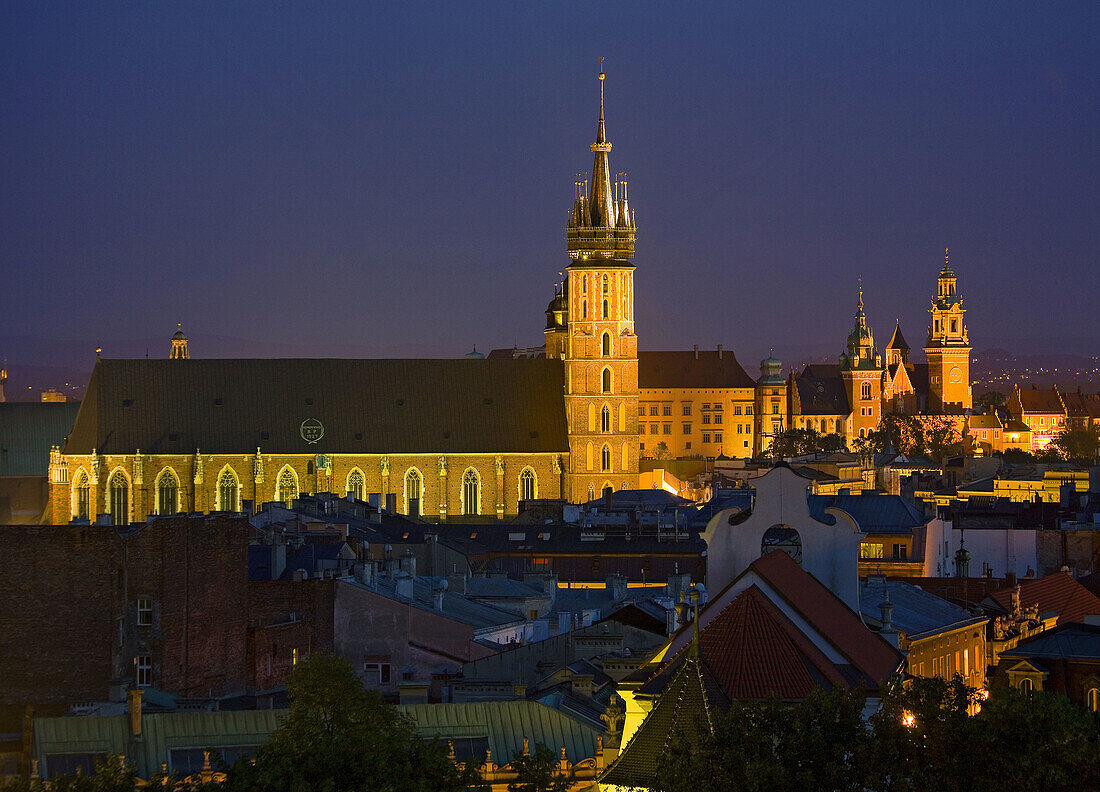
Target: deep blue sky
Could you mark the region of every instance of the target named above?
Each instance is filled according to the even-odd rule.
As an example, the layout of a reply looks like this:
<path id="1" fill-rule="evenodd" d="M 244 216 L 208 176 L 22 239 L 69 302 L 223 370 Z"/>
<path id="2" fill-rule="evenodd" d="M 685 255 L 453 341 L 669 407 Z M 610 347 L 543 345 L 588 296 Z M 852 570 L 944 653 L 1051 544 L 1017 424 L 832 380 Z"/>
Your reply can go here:
<path id="1" fill-rule="evenodd" d="M 643 349 L 725 343 L 753 370 L 754 356 L 774 345 L 778 356 L 840 350 L 854 311 L 856 276 L 863 276 L 869 318 L 882 346 L 899 316 L 911 343 L 920 346 L 944 246 L 950 245 L 975 345 L 1012 338 L 1099 338 L 1100 12 L 1096 3 L 647 4 L 643 3 L 254 3 L 38 3 L 0 5 L 0 335 L 71 339 L 80 346 L 169 335 L 180 320 L 194 337 L 238 338 L 307 354 L 452 355 L 469 349 L 541 343 L 542 314 L 565 258 L 563 229 L 576 171 L 589 170 L 597 107 L 596 56 L 606 55 L 607 120 L 612 169 L 629 171 L 638 225 L 637 326 Z"/>

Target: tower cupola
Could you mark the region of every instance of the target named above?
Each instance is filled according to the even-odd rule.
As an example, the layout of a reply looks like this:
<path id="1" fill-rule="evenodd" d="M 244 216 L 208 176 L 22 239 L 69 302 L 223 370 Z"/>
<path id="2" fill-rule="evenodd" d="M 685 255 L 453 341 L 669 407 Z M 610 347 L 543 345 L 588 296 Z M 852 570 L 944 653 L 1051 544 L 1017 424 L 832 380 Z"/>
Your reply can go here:
<path id="1" fill-rule="evenodd" d="M 177 330 L 173 335 L 171 341 L 170 359 L 189 359 L 188 341 L 187 337 L 182 330 L 182 324 L 178 322 Z"/>

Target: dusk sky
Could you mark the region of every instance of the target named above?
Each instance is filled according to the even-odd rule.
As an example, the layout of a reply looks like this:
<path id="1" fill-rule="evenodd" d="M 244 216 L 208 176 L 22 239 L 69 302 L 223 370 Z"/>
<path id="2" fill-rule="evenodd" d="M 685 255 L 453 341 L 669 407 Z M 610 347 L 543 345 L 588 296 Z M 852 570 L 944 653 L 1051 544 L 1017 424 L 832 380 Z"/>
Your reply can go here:
<path id="1" fill-rule="evenodd" d="M 23 336 L 68 341 L 90 362 L 95 345 L 130 339 L 164 339 L 151 354 L 164 357 L 177 320 L 189 331 L 194 356 L 249 354 L 455 356 L 472 348 L 541 344 L 545 308 L 566 259 L 564 229 L 575 172 L 591 170 L 598 101 L 597 56 L 606 56 L 607 123 L 612 171 L 627 171 L 637 222 L 636 317 L 643 350 L 725 344 L 750 371 L 771 346 L 779 357 L 841 351 L 854 312 L 858 276 L 880 350 L 899 316 L 910 344 L 921 346 L 944 247 L 950 245 L 975 349 L 1025 338 L 1075 341 L 1100 353 L 1100 275 L 1100 7 L 1095 3 L 656 4 L 638 3 L 132 3 L 5 3 L 0 8 L 0 337 L 15 358 Z"/>

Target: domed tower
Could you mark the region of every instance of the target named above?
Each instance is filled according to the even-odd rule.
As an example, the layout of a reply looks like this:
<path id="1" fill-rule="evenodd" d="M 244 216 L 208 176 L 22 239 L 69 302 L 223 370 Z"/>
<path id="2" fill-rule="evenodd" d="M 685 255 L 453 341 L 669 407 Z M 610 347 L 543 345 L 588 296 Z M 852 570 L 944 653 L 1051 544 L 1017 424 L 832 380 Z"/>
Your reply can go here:
<path id="1" fill-rule="evenodd" d="M 172 335 L 171 344 L 170 359 L 189 359 L 188 341 L 187 337 L 182 330 L 182 324 L 178 322 L 177 331 Z"/>
<path id="2" fill-rule="evenodd" d="M 968 410 L 972 408 L 972 395 L 969 374 L 970 345 L 964 319 L 965 309 L 956 289 L 957 278 L 949 263 L 948 251 L 945 249 L 945 262 L 938 279 L 938 292 L 931 305 L 932 324 L 928 327 L 928 340 L 924 350 L 928 364 L 929 394 L 928 412 L 943 412 Z"/>
<path id="3" fill-rule="evenodd" d="M 775 436 L 783 432 L 786 424 L 789 420 L 787 398 L 788 384 L 782 373 L 782 362 L 772 355 L 760 362 L 761 375 L 755 385 L 755 418 L 756 424 L 754 434 L 755 442 L 754 455 L 760 455 L 768 452 Z"/>
<path id="4" fill-rule="evenodd" d="M 882 383 L 883 371 L 881 356 L 875 352 L 873 333 L 866 320 L 861 287 L 860 286 L 854 327 L 847 340 L 847 352 L 840 355 L 840 373 L 851 411 L 847 435 L 849 444 L 857 437 L 865 437 L 869 432 L 878 428 L 881 416 Z"/>
<path id="5" fill-rule="evenodd" d="M 635 227 L 634 216 L 627 199 L 625 178 L 612 183 L 608 155 L 612 147 L 606 136 L 604 113 L 604 72 L 599 73 L 600 103 L 591 182 L 576 179 L 573 206 L 566 229 L 568 255 L 571 259 L 560 291 L 547 309 L 547 357 L 560 357 L 565 362 L 567 424 L 570 441 L 570 459 L 566 477 L 568 496 L 573 502 L 589 499 L 609 484 L 615 488 L 637 486 L 638 460 L 637 414 L 638 386 L 637 338 L 634 331 L 633 287 Z"/>

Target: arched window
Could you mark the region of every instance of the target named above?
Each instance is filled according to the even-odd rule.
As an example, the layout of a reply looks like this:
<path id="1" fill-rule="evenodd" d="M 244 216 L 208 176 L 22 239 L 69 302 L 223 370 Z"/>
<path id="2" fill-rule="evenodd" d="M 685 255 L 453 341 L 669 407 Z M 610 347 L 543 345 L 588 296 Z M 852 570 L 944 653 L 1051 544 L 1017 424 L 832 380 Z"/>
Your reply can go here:
<path id="1" fill-rule="evenodd" d="M 601 471 L 607 471 L 611 470 L 611 450 L 609 445 L 605 444 L 601 451 Z"/>
<path id="2" fill-rule="evenodd" d="M 586 320 L 588 315 L 587 304 L 587 300 L 582 300 L 582 318 Z"/>
<path id="3" fill-rule="evenodd" d="M 365 490 L 365 482 L 363 474 L 357 467 L 348 474 L 345 492 L 349 494 L 357 500 L 363 501 Z"/>
<path id="4" fill-rule="evenodd" d="M 606 295 L 609 293 L 609 282 L 608 275 L 604 274 L 602 277 L 602 293 Z"/>
<path id="5" fill-rule="evenodd" d="M 610 368 L 605 368 L 602 373 L 602 393 L 612 393 L 612 373 Z"/>
<path id="6" fill-rule="evenodd" d="M 109 481 L 110 506 L 111 520 L 112 525 L 122 525 L 129 522 L 129 482 L 122 470 L 116 470 L 112 475 Z"/>
<path id="7" fill-rule="evenodd" d="M 865 400 L 870 400 L 872 397 L 872 390 L 871 383 L 867 382 L 863 382 L 861 386 L 861 398 Z"/>
<path id="8" fill-rule="evenodd" d="M 1029 678 L 1025 678 L 1020 681 L 1019 686 L 1020 692 L 1026 695 L 1030 695 L 1034 689 L 1033 681 Z"/>
<path id="9" fill-rule="evenodd" d="M 415 468 L 410 468 L 405 475 L 404 482 L 405 513 L 417 516 L 423 512 L 421 504 L 422 494 L 422 477 L 419 471 Z"/>
<path id="10" fill-rule="evenodd" d="M 609 302 L 605 299 L 602 303 L 602 318 L 606 319 L 609 318 Z"/>
<path id="11" fill-rule="evenodd" d="M 90 489 L 88 475 L 82 468 L 78 473 L 73 485 L 74 491 L 72 510 L 73 517 L 77 519 L 90 519 Z"/>
<path id="12" fill-rule="evenodd" d="M 582 275 L 582 291 L 587 295 L 588 287 L 588 282 L 587 275 Z"/>
<path id="13" fill-rule="evenodd" d="M 217 485 L 217 500 L 216 507 L 218 511 L 239 511 L 239 481 L 232 468 L 225 467 L 219 475 Z"/>
<path id="14" fill-rule="evenodd" d="M 276 500 L 283 502 L 289 508 L 292 502 L 299 495 L 297 476 L 291 467 L 287 466 L 282 469 L 277 479 Z"/>
<path id="15" fill-rule="evenodd" d="M 537 481 L 535 472 L 532 468 L 526 467 L 521 472 L 519 478 L 519 497 L 520 501 L 533 500 L 537 498 Z"/>
<path id="16" fill-rule="evenodd" d="M 605 332 L 602 337 L 602 355 L 606 357 L 611 356 L 611 333 Z"/>
<path id="17" fill-rule="evenodd" d="M 596 409 L 594 404 L 590 403 L 588 406 L 588 428 L 590 432 L 594 432 L 596 428 Z"/>
<path id="18" fill-rule="evenodd" d="M 476 515 L 480 513 L 480 479 L 477 471 L 472 468 L 468 468 L 463 475 L 462 484 L 462 506 L 464 515 Z"/>
<path id="19" fill-rule="evenodd" d="M 169 515 L 176 514 L 179 510 L 178 496 L 179 492 L 179 485 L 178 480 L 173 470 L 166 467 L 159 475 L 157 485 L 157 515 Z"/>
<path id="20" fill-rule="evenodd" d="M 787 524 L 775 524 L 768 529 L 762 537 L 761 552 L 762 556 L 774 550 L 781 550 L 789 555 L 798 563 L 802 564 L 802 543 L 798 532 Z"/>
<path id="21" fill-rule="evenodd" d="M 1090 687 L 1086 694 L 1086 705 L 1089 710 L 1093 712 L 1100 712 L 1100 690 L 1096 687 Z"/>
<path id="22" fill-rule="evenodd" d="M 620 402 L 619 409 L 618 428 L 620 432 L 626 431 L 626 403 Z"/>
<path id="23" fill-rule="evenodd" d="M 860 428 L 859 431 L 859 437 L 864 439 L 865 435 L 865 428 Z"/>
<path id="24" fill-rule="evenodd" d="M 629 469 L 629 445 L 625 443 L 621 447 L 621 469 L 625 470 Z M 623 489 L 625 489 L 624 485 Z"/>
<path id="25" fill-rule="evenodd" d="M 591 471 L 593 467 L 593 447 L 591 442 L 586 443 L 586 470 Z"/>
<path id="26" fill-rule="evenodd" d="M 611 413 L 609 407 L 605 405 L 601 411 L 601 432 L 607 432 L 611 431 Z"/>

